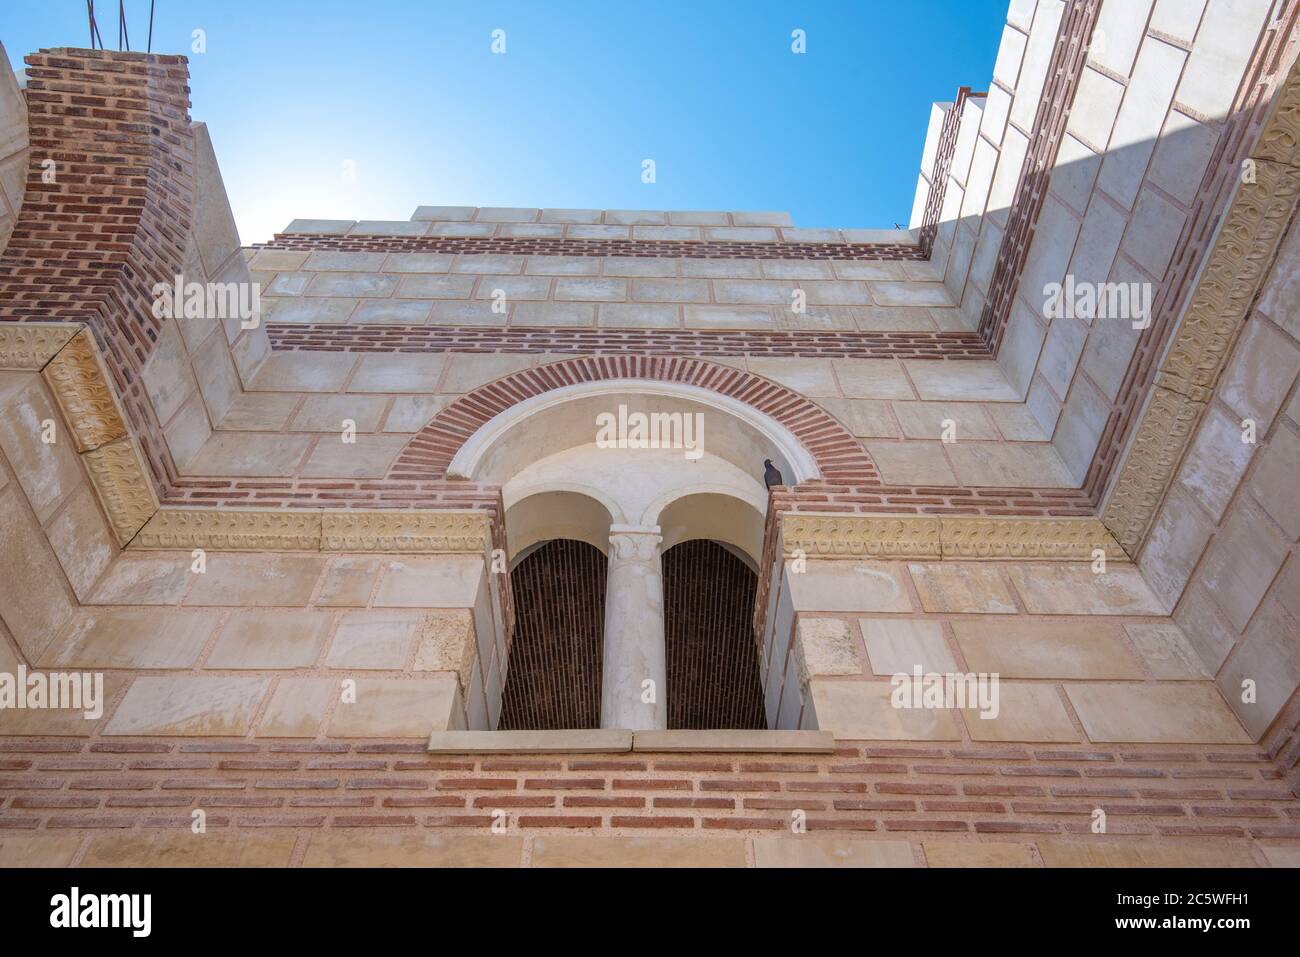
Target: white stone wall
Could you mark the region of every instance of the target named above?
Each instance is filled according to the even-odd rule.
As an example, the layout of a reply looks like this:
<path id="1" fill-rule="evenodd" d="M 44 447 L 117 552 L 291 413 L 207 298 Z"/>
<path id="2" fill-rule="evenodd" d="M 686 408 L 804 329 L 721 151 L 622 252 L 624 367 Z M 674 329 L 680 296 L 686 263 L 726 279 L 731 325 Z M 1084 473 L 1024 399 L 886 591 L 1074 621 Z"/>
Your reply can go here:
<path id="1" fill-rule="evenodd" d="M 1046 317 L 1044 287 L 1072 276 L 1076 284 L 1148 283 L 1153 295 L 1162 282 L 1227 114 L 1277 3 L 1271 0 L 1106 0 L 1101 8 L 1088 61 L 1052 172 L 1049 193 L 1039 217 L 998 358 L 1007 379 L 1051 439 L 1075 483 L 1083 480 L 1140 334 L 1129 318 Z M 964 115 L 959 144 L 980 124 L 970 163 L 959 148 L 947 188 L 961 196 L 960 204 L 947 198 L 934 259 L 965 322 L 973 328 L 982 310 L 1063 9 L 1059 0 L 1019 0 L 1012 4 L 984 109 Z"/>
<path id="2" fill-rule="evenodd" d="M 6 246 L 22 204 L 26 178 L 29 140 L 26 104 L 17 76 L 12 70 L 4 47 L 0 43 L 0 252 Z"/>

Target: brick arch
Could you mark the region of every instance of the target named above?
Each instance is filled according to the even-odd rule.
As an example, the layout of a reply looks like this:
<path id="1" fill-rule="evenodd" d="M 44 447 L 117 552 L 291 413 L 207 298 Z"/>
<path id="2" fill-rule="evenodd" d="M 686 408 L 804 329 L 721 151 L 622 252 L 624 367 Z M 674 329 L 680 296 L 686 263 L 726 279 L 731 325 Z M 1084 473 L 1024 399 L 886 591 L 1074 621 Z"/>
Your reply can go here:
<path id="1" fill-rule="evenodd" d="M 787 428 L 814 458 L 825 482 L 880 485 L 879 475 L 861 443 L 827 412 L 796 392 L 763 377 L 702 359 L 646 355 L 575 357 L 508 375 L 462 396 L 440 412 L 413 437 L 389 470 L 389 479 L 426 479 L 443 477 L 458 450 L 480 428 L 499 413 L 524 400 L 560 388 L 581 383 L 618 379 L 642 379 L 701 387 L 742 402 L 767 415 Z"/>

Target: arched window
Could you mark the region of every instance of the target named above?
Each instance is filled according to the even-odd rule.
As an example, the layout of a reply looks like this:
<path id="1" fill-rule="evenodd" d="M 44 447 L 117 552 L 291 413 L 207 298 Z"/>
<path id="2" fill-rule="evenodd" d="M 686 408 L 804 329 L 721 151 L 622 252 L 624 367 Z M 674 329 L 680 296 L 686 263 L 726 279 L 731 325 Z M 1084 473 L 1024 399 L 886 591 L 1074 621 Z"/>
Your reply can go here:
<path id="1" fill-rule="evenodd" d="M 522 557 L 511 573 L 511 584 L 517 622 L 510 654 L 498 730 L 546 730 L 599 728 L 600 720 L 602 647 L 605 607 L 607 557 L 598 549 L 582 540 L 559 539 L 542 542 Z"/>
<path id="2" fill-rule="evenodd" d="M 665 641 L 667 660 L 668 725 L 669 729 L 761 729 L 766 727 L 758 652 L 751 627 L 757 576 L 736 550 L 713 541 L 696 539 L 676 544 L 663 554 Z"/>

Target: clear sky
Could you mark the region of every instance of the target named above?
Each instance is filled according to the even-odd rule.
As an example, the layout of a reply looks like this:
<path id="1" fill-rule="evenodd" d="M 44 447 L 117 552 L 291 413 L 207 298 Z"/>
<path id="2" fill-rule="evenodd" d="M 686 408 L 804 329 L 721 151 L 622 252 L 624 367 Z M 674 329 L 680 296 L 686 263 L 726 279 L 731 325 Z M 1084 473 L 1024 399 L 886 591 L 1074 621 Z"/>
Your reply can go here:
<path id="1" fill-rule="evenodd" d="M 951 99 L 960 85 L 988 88 L 1008 0 L 845 0 L 786 2 L 755 0 L 519 0 L 156 0 L 153 50 L 189 55 L 194 118 L 208 124 L 244 243 L 264 241 L 294 218 L 408 219 L 417 205 L 450 205 L 790 211 L 797 226 L 890 227 L 909 218 L 930 102 Z M 0 36 L 16 69 L 24 53 L 43 47 L 89 45 L 85 0 L 0 0 Z M 150 0 L 126 0 L 132 49 L 144 49 Z M 117 0 L 97 0 L 97 15 L 106 46 L 117 47 Z M 791 33 L 805 30 L 806 53 L 793 54 Z M 655 160 L 655 183 L 641 182 L 645 159 Z M 494 30 L 505 32 L 505 54 L 492 53 Z M 207 52 L 192 52 L 194 30 L 203 29 Z"/>

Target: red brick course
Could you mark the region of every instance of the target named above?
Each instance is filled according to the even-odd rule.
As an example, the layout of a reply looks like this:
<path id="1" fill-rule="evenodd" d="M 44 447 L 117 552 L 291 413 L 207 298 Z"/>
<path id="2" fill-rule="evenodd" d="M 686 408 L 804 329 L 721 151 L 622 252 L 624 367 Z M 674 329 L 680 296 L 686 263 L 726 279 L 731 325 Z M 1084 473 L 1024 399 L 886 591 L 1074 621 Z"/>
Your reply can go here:
<path id="1" fill-rule="evenodd" d="M 0 777 L 0 831 L 189 828 L 191 808 L 224 809 L 207 817 L 208 828 L 489 828 L 496 810 L 506 810 L 511 829 L 576 828 L 615 833 L 640 830 L 773 832 L 790 828 L 795 812 L 803 811 L 809 832 L 1089 835 L 1094 808 L 1105 810 L 1111 835 L 1171 838 L 1216 836 L 1250 842 L 1300 841 L 1300 800 L 1264 752 L 1252 746 L 1073 746 L 844 743 L 831 755 L 721 754 L 695 756 L 696 771 L 682 755 L 648 754 L 598 761 L 587 755 L 445 757 L 423 754 L 423 742 L 161 740 L 0 738 L 0 756 L 15 768 Z M 258 769 L 233 765 L 227 756 L 233 743 Z M 160 754 L 186 765 L 180 769 L 155 766 Z M 321 777 L 322 760 L 341 770 Z"/>

